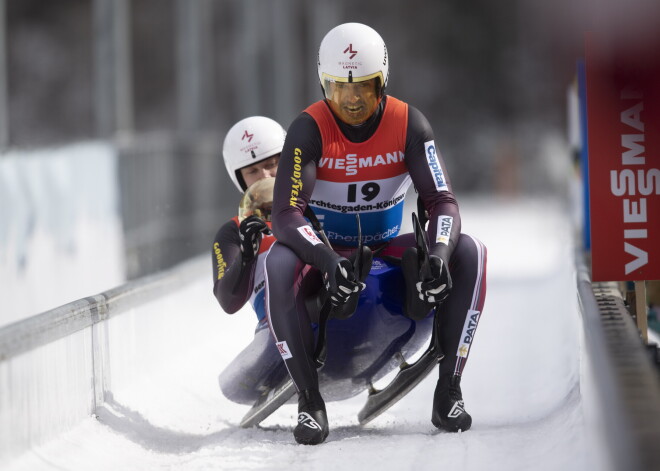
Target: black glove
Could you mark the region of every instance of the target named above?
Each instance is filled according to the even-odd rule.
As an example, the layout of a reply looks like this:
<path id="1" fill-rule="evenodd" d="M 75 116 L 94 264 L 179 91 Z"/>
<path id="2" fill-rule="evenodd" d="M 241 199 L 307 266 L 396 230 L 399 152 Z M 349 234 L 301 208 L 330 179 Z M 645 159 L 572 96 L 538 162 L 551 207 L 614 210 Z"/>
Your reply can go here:
<path id="1" fill-rule="evenodd" d="M 431 274 L 431 278 L 417 282 L 416 285 L 420 300 L 428 303 L 435 304 L 445 300 L 452 288 L 452 281 L 447 266 L 440 257 L 433 255 L 429 255 L 429 261 Z"/>
<path id="2" fill-rule="evenodd" d="M 262 234 L 270 234 L 271 232 L 269 228 L 265 222 L 254 214 L 241 221 L 239 228 L 239 235 L 241 242 L 242 259 L 246 262 L 252 261 L 258 254 Z"/>
<path id="3" fill-rule="evenodd" d="M 356 279 L 353 270 L 352 264 L 345 258 L 339 257 L 325 266 L 323 272 L 323 282 L 328 293 L 330 301 L 333 306 L 340 306 L 347 302 L 353 293 L 357 293 L 365 289 L 366 284 Z"/>

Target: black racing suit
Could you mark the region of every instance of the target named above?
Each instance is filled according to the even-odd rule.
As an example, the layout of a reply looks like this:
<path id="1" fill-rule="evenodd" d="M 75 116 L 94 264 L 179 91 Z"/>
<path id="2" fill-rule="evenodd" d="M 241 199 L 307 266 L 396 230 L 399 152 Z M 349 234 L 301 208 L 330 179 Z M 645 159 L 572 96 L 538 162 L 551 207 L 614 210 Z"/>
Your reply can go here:
<path id="1" fill-rule="evenodd" d="M 273 232 L 277 239 L 266 258 L 266 310 L 272 333 L 298 391 L 318 388 L 318 376 L 313 362 L 314 334 L 311 323 L 317 321 L 305 308 L 305 297 L 319 289 L 321 283 L 319 270 L 327 259 L 339 256 L 311 235 L 303 213 L 308 204 L 317 212 L 322 212 L 325 232 L 334 236 L 331 241 L 335 250 L 346 256 L 355 244 L 343 242 L 352 240 L 341 218 L 358 212 L 366 220 L 388 214 L 399 204 L 410 177 L 429 216 L 427 231 L 431 252 L 448 264 L 454 287 L 441 309 L 442 344 L 445 356 L 440 365 L 441 371 L 461 374 L 483 305 L 486 287 L 485 280 L 486 250 L 479 241 L 461 232 L 459 207 L 451 190 L 442 156 L 435 149 L 433 132 L 426 118 L 417 109 L 386 95 L 366 124 L 351 127 L 328 114 L 329 107 L 324 101 L 312 105 L 295 119 L 288 130 L 276 177 L 273 206 Z M 397 235 L 401 218 L 397 221 L 389 221 L 390 226 L 376 226 L 372 247 L 388 244 L 385 250 L 399 256 L 406 247 L 415 245 L 412 234 Z M 386 200 L 377 201 L 378 192 L 391 188 Z M 391 143 L 381 154 L 377 142 L 382 139 Z M 360 180 L 360 171 L 367 176 Z M 443 221 L 450 221 L 446 228 Z"/>
<path id="2" fill-rule="evenodd" d="M 235 217 L 228 221 L 220 228 L 215 237 L 212 252 L 213 266 L 214 294 L 223 310 L 229 314 L 235 313 L 250 300 L 259 321 L 265 321 L 263 269 L 265 254 L 274 241 L 274 237 L 270 235 L 264 235 L 260 243 L 258 256 L 245 264 L 242 259 L 238 217 Z"/>

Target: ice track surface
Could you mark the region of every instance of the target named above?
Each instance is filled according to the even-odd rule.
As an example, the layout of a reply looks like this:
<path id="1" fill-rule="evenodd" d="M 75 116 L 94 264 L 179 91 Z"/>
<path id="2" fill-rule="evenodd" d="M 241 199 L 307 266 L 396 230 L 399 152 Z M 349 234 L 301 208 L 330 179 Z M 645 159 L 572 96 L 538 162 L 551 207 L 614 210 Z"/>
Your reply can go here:
<path id="1" fill-rule="evenodd" d="M 292 434 L 297 406 L 287 404 L 255 429 L 240 429 L 237 424 L 249 407 L 231 403 L 221 395 L 216 381 L 219 373 L 251 339 L 256 317 L 247 309 L 230 317 L 221 312 L 212 294 L 210 268 L 193 284 L 161 303 L 158 316 L 162 319 L 180 315 L 195 341 L 177 342 L 178 331 L 162 332 L 154 322 L 154 333 L 167 351 L 147 354 L 134 351 L 136 361 L 150 361 L 147 369 L 129 382 L 117 382 L 102 409 L 74 429 L 10 462 L 9 470 L 253 470 L 257 469 L 322 470 L 550 470 L 608 469 L 593 413 L 591 372 L 585 352 L 581 320 L 577 305 L 572 229 L 565 211 L 557 201 L 480 202 L 467 200 L 462 203 L 463 231 L 480 238 L 488 248 L 488 291 L 485 307 L 462 381 L 464 400 L 474 422 L 470 432 L 453 434 L 436 431 L 430 422 L 432 398 L 437 374 L 433 373 L 404 399 L 365 427 L 358 426 L 357 415 L 365 400 L 366 393 L 347 401 L 327 403 L 331 434 L 324 445 L 307 447 L 295 444 Z M 137 344 L 151 341 L 137 338 Z"/>

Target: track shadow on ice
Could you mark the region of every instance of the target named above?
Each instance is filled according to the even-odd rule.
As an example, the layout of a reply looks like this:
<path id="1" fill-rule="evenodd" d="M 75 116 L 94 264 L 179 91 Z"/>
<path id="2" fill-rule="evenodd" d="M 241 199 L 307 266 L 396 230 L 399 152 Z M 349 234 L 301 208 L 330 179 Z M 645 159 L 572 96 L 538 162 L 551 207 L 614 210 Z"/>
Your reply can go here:
<path id="1" fill-rule="evenodd" d="M 109 393 L 104 405 L 98 408 L 96 414 L 98 421 L 126 439 L 149 451 L 166 454 L 185 454 L 220 445 L 242 444 L 246 441 L 297 446 L 292 437 L 293 425 L 285 427 L 278 426 L 256 427 L 245 429 L 226 421 L 227 428 L 206 434 L 193 434 L 174 430 L 152 424 L 139 412 L 131 409 L 115 401 Z M 420 435 L 428 436 L 444 433 L 432 427 L 429 420 L 428 426 L 406 427 L 399 427 L 395 424 L 375 428 L 352 425 L 333 427 L 328 442 L 350 439 L 368 439 L 372 438 Z"/>
<path id="2" fill-rule="evenodd" d="M 139 412 L 131 409 L 115 401 L 111 393 L 106 393 L 105 404 L 97 409 L 96 414 L 98 421 L 129 440 L 145 449 L 156 452 L 170 454 L 180 454 L 194 452 L 206 447 L 212 447 L 222 443 L 243 442 L 247 439 L 273 443 L 287 444 L 292 442 L 291 433 L 293 428 L 280 428 L 276 427 L 244 429 L 225 421 L 227 428 L 206 434 L 193 434 L 174 430 L 154 425 L 150 422 Z"/>
<path id="3" fill-rule="evenodd" d="M 97 420 L 128 440 L 147 450 L 164 454 L 182 454 L 193 453 L 202 449 L 235 444 L 243 444 L 247 441 L 263 443 L 297 446 L 292 437 L 293 425 L 285 427 L 278 426 L 258 427 L 244 429 L 235 424 L 224 422 L 227 428 L 206 434 L 193 434 L 174 430 L 152 424 L 141 413 L 118 403 L 109 393 L 105 404 L 97 410 Z M 524 424 L 518 423 L 476 424 L 472 434 L 500 433 L 512 427 L 524 435 L 530 433 L 535 436 L 535 429 L 546 430 L 548 426 L 554 427 L 558 421 L 573 423 L 581 419 L 579 384 L 575 384 L 557 407 L 547 415 Z M 348 425 L 333 427 L 327 441 L 329 443 L 355 439 L 366 440 L 407 436 L 425 436 L 429 437 L 439 435 L 456 436 L 436 429 L 430 423 L 389 423 L 385 425 L 373 426 Z"/>

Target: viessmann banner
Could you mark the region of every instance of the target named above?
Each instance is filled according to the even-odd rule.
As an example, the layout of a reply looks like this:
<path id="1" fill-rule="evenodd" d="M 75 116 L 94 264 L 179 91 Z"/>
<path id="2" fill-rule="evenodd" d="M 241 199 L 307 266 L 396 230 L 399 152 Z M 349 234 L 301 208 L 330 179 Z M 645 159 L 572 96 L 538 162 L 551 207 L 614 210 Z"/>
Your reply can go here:
<path id="1" fill-rule="evenodd" d="M 648 48 L 612 51 L 601 38 L 589 32 L 586 37 L 586 71 L 590 207 L 591 223 L 592 281 L 660 280 L 660 80 L 659 53 Z"/>

